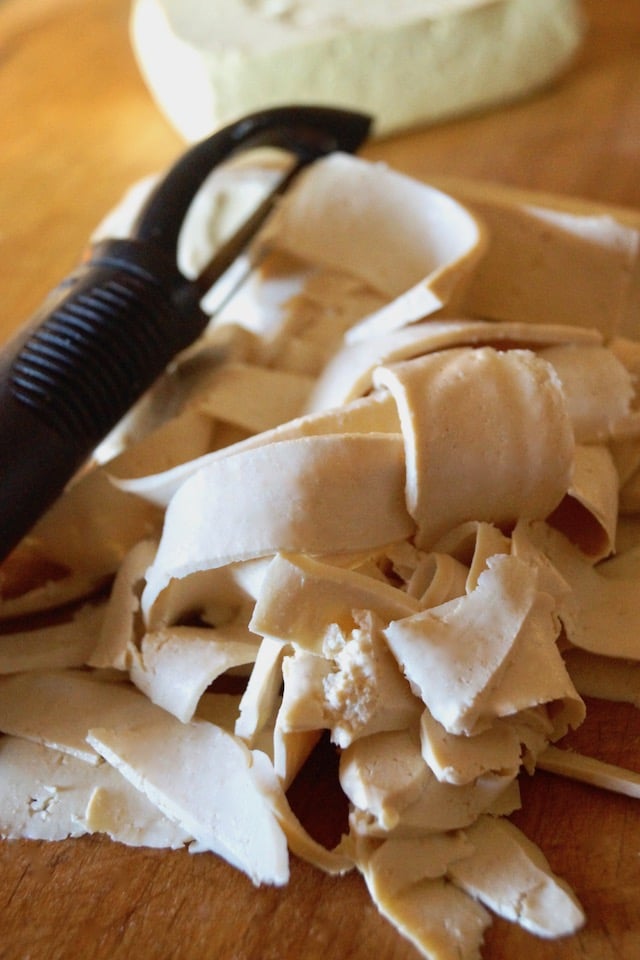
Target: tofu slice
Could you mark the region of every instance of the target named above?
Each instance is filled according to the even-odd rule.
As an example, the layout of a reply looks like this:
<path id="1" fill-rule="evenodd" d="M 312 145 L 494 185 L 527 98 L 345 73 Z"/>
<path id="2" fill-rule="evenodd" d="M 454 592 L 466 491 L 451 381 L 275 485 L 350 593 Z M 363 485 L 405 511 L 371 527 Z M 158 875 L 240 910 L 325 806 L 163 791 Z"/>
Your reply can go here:
<path id="1" fill-rule="evenodd" d="M 414 690 L 418 692 L 434 718 L 451 734 L 475 735 L 491 727 L 494 720 L 543 703 L 558 701 L 563 703 L 567 721 L 576 723 L 582 720 L 584 709 L 566 671 L 556 645 L 558 627 L 552 615 L 554 606 L 551 596 L 537 587 L 535 569 L 520 559 L 506 555 L 496 555 L 488 561 L 488 569 L 480 575 L 476 588 L 470 594 L 408 618 L 392 622 L 384 631 L 391 649 Z"/>
<path id="2" fill-rule="evenodd" d="M 129 845 L 179 849 L 192 840 L 188 833 L 167 818 L 109 764 L 91 765 L 73 756 L 21 738 L 5 736 L 0 739 L 0 836 L 10 839 L 22 838 L 48 840 L 60 840 L 92 832 L 105 832 L 114 840 Z"/>
<path id="3" fill-rule="evenodd" d="M 491 923 L 490 914 L 478 903 L 445 878 L 422 880 L 393 897 L 373 898 L 379 910 L 398 930 L 407 939 L 429 960 L 480 960 L 484 933 Z M 366 870 L 365 878 L 371 891 Z"/>
<path id="4" fill-rule="evenodd" d="M 371 610 L 385 622 L 418 613 L 420 606 L 418 601 L 390 584 L 342 566 L 332 565 L 304 554 L 275 556 L 267 572 L 249 624 L 250 629 L 266 636 L 277 637 L 284 641 L 293 642 L 313 653 L 321 654 L 325 633 L 330 624 L 336 624 L 347 631 L 354 626 L 353 610 Z"/>
<path id="5" fill-rule="evenodd" d="M 0 675 L 36 670 L 54 670 L 66 668 L 81 667 L 87 663 L 98 641 L 105 611 L 104 604 L 83 607 L 69 622 L 8 634 L 0 637 Z"/>
<path id="6" fill-rule="evenodd" d="M 199 850 L 209 850 L 219 855 L 249 876 L 255 884 L 285 884 L 289 876 L 287 841 L 255 772 L 256 757 L 237 737 L 206 721 L 197 720 L 184 724 L 167 714 L 155 723 L 92 729 L 88 736 L 89 744 L 168 817 L 194 837 Z"/>
<path id="7" fill-rule="evenodd" d="M 102 679 L 99 675 L 77 670 L 60 671 L 34 671 L 0 678 L 0 731 L 42 743 L 95 765 L 101 762 L 100 756 L 86 740 L 88 729 L 99 723 L 115 723 L 122 724 L 152 721 L 165 713 L 130 685 L 114 679 Z"/>
<path id="8" fill-rule="evenodd" d="M 253 637 L 239 624 L 235 630 L 232 626 L 212 629 L 189 627 L 169 627 L 143 636 L 139 651 L 131 657 L 130 676 L 132 681 L 150 700 L 184 722 L 189 721 L 195 713 L 201 696 L 214 680 L 234 667 L 252 664 L 256 658 L 258 650 L 258 638 Z"/>
<path id="9" fill-rule="evenodd" d="M 518 923 L 527 930 L 541 937 L 553 938 L 574 933 L 584 924 L 584 914 L 575 896 L 566 883 L 553 874 L 542 852 L 505 818 L 482 817 L 466 831 L 467 839 L 475 848 L 473 854 L 450 864 L 448 872 L 454 882 L 499 915 Z"/>
<path id="10" fill-rule="evenodd" d="M 344 435 L 308 437 L 278 442 L 211 462 L 183 483 L 167 508 L 162 538 L 154 561 L 147 572 L 147 583 L 141 600 L 146 612 L 172 579 L 235 562 L 289 551 L 316 554 L 356 553 L 382 546 L 410 535 L 415 527 L 406 510 L 404 498 L 404 462 L 401 438 L 392 434 Z M 359 479 L 367 475 L 370 482 L 363 488 Z"/>

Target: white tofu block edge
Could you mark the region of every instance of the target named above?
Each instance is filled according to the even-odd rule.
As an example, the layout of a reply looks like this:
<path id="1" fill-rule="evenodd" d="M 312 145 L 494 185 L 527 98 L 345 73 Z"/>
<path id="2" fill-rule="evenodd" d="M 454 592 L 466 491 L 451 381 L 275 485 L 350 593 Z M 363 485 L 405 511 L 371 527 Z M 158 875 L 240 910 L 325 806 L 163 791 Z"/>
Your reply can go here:
<path id="1" fill-rule="evenodd" d="M 284 104 L 309 103 L 340 106 L 369 112 L 375 119 L 374 133 L 381 135 L 487 107 L 528 94 L 551 80 L 568 65 L 581 40 L 585 24 L 577 0 L 407 0 L 390 5 L 384 0 L 359 0 L 346 5 L 338 0 L 291 0 L 281 3 L 245 3 L 240 0 L 134 0 L 130 22 L 131 42 L 141 72 L 160 109 L 186 140 L 194 141 L 248 112 Z"/>

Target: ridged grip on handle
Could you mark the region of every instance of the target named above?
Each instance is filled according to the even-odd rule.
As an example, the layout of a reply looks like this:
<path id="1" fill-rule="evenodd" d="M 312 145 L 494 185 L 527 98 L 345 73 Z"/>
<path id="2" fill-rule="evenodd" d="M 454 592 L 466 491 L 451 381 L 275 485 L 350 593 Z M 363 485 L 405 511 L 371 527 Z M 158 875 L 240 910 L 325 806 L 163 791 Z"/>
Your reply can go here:
<path id="1" fill-rule="evenodd" d="M 0 555 L 7 554 L 63 489 L 96 446 L 162 372 L 173 357 L 193 341 L 208 322 L 197 302 L 186 302 L 196 294 L 168 260 L 135 241 L 112 241 L 97 248 L 92 259 L 53 292 L 29 325 L 3 357 L 0 396 Z"/>

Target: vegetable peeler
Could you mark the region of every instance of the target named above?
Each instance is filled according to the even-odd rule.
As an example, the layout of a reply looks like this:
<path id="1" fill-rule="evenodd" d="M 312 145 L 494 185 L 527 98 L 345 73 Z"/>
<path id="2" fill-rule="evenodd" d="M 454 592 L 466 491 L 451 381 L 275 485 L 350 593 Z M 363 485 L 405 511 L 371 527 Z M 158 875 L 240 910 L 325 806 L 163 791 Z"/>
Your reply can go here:
<path id="1" fill-rule="evenodd" d="M 165 369 L 174 356 L 190 345 L 204 330 L 212 316 L 201 309 L 201 298 L 233 265 L 299 171 L 319 157 L 335 151 L 355 152 L 367 138 L 372 118 L 360 113 L 324 107 L 286 106 L 254 113 L 234 122 L 187 150 L 157 185 L 137 217 L 130 238 L 105 240 L 94 245 L 85 261 L 50 293 L 28 324 L 11 341 L 0 356 L 0 561 L 11 551 L 58 496 L 100 442 Z M 243 151 L 268 145 L 291 153 L 293 163 L 273 190 L 194 279 L 186 279 L 177 266 L 177 244 L 182 224 L 197 192 L 214 167 Z"/>

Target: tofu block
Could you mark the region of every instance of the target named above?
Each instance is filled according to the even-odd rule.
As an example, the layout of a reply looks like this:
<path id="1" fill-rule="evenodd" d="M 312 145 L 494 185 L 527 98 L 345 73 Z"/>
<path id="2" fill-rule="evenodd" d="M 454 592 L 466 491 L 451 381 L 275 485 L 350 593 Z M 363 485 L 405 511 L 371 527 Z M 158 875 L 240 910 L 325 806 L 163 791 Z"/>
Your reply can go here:
<path id="1" fill-rule="evenodd" d="M 248 112 L 279 105 L 301 103 L 332 105 L 366 111 L 375 118 L 374 133 L 381 135 L 481 109 L 525 95 L 547 83 L 567 66 L 583 35 L 584 21 L 578 0 L 407 0 L 391 3 L 381 0 L 259 0 L 134 0 L 130 24 L 132 45 L 142 74 L 163 113 L 188 141 L 196 140 Z"/>

